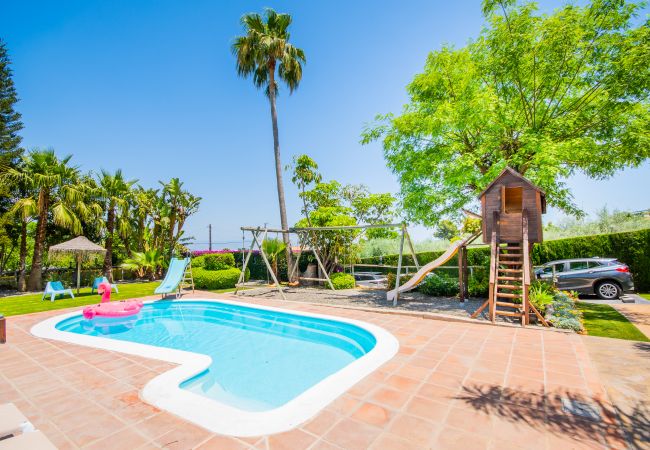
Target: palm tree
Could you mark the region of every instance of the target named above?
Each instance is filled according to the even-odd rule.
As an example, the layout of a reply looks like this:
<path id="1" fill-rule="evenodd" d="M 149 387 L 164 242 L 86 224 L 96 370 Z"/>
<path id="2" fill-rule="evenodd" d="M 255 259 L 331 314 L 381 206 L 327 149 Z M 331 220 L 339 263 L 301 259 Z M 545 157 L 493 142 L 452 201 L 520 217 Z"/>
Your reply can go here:
<path id="1" fill-rule="evenodd" d="M 38 206 L 36 198 L 30 195 L 24 189 L 23 197 L 16 201 L 10 212 L 11 214 L 19 217 L 21 225 L 21 232 L 19 252 L 18 273 L 18 291 L 23 292 L 26 290 L 26 267 L 27 245 L 27 232 L 28 224 L 38 215 Z"/>
<path id="2" fill-rule="evenodd" d="M 123 268 L 129 270 L 133 270 L 140 279 L 147 276 L 153 281 L 157 272 L 160 267 L 162 267 L 163 261 L 163 255 L 157 248 L 143 252 L 134 252 L 131 258 L 127 258 L 122 265 Z"/>
<path id="3" fill-rule="evenodd" d="M 167 234 L 167 239 L 169 246 L 169 258 L 171 259 L 174 249 L 173 241 L 174 239 L 174 232 L 176 225 L 180 204 L 185 193 L 182 188 L 183 184 L 179 178 L 173 178 L 167 183 L 159 182 L 163 187 L 162 193 L 164 199 L 169 206 L 170 210 Z"/>
<path id="4" fill-rule="evenodd" d="M 279 280 L 278 275 L 278 260 L 279 256 L 286 248 L 286 244 L 278 239 L 264 239 L 262 243 L 262 248 L 267 256 L 270 264 L 277 279 Z"/>
<path id="5" fill-rule="evenodd" d="M 53 150 L 36 150 L 31 151 L 22 157 L 22 166 L 18 168 L 10 168 L 5 175 L 8 179 L 31 187 L 36 191 L 37 221 L 32 263 L 27 288 L 33 291 L 42 289 L 42 261 L 46 239 L 48 215 L 51 212 L 55 224 L 78 234 L 82 232 L 81 218 L 86 210 L 83 204 L 83 187 L 78 183 L 79 177 L 79 172 L 77 168 L 69 165 L 71 155 L 59 159 Z"/>
<path id="6" fill-rule="evenodd" d="M 283 182 L 277 119 L 276 100 L 278 84 L 276 80 L 276 68 L 278 77 L 285 82 L 291 94 L 298 86 L 302 77 L 302 65 L 306 63 L 305 52 L 289 43 L 290 36 L 288 29 L 292 21 L 291 15 L 279 13 L 270 8 L 265 10 L 264 17 L 256 13 L 250 13 L 243 16 L 241 22 L 246 34 L 235 38 L 232 48 L 233 53 L 236 57 L 237 73 L 244 78 L 252 75 L 256 88 L 264 88 L 270 101 L 274 146 L 276 180 L 282 230 L 288 228 Z M 288 269 L 291 274 L 292 261 L 289 235 L 283 233 L 283 239 L 286 245 L 286 250 Z"/>
<path id="7" fill-rule="evenodd" d="M 98 178 L 98 196 L 104 205 L 104 209 L 106 214 L 106 233 L 105 246 L 106 252 L 103 267 L 103 272 L 110 282 L 112 282 L 112 254 L 115 228 L 117 223 L 119 229 L 126 227 L 125 223 L 128 219 L 128 208 L 131 189 L 137 180 L 126 181 L 120 169 L 113 174 L 103 170 Z"/>

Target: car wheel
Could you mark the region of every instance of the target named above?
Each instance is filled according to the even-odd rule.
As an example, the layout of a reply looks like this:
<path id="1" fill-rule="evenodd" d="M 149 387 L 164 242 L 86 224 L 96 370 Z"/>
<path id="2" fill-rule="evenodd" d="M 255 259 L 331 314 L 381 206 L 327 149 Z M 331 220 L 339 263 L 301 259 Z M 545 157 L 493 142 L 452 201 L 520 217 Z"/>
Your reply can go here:
<path id="1" fill-rule="evenodd" d="M 605 281 L 601 283 L 597 286 L 596 293 L 601 299 L 607 300 L 611 300 L 619 298 L 622 292 L 620 287 L 614 282 Z"/>

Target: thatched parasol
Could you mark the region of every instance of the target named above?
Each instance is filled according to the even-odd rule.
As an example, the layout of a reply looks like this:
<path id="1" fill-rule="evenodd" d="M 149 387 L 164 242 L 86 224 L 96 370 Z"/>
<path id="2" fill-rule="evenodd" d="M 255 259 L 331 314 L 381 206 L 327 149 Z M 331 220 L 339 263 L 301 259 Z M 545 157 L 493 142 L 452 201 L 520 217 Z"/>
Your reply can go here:
<path id="1" fill-rule="evenodd" d="M 74 254 L 77 262 L 77 292 L 79 294 L 81 270 L 81 264 L 83 259 L 92 254 L 103 253 L 107 251 L 102 247 L 92 242 L 83 236 L 79 236 L 70 240 L 50 247 L 48 252 L 51 254 L 55 253 L 70 254 Z"/>

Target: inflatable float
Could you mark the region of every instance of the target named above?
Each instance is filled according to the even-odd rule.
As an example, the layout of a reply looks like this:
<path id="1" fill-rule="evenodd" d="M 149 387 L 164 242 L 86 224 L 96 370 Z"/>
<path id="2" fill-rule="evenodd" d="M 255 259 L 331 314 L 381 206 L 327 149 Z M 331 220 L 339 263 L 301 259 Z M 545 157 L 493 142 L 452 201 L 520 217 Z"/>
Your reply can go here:
<path id="1" fill-rule="evenodd" d="M 139 313 L 143 305 L 142 301 L 137 300 L 133 300 L 114 302 L 110 302 L 111 286 L 108 282 L 101 282 L 98 287 L 98 293 L 102 294 L 102 299 L 100 304 L 88 306 L 83 309 L 83 315 L 85 319 L 104 318 L 121 318 L 135 315 Z"/>

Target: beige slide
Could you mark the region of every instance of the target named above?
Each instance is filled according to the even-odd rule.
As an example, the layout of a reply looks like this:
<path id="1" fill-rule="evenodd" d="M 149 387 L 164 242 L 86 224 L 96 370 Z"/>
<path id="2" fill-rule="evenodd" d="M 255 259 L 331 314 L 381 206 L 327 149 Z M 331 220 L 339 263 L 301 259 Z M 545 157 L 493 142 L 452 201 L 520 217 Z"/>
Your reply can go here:
<path id="1" fill-rule="evenodd" d="M 397 293 L 397 292 L 401 293 L 410 291 L 419 285 L 429 272 L 441 266 L 451 259 L 457 252 L 459 248 L 466 244 L 477 236 L 478 232 L 463 239 L 453 242 L 451 246 L 439 257 L 435 260 L 423 266 L 404 284 L 395 289 L 387 292 L 387 301 L 393 301 Z"/>

